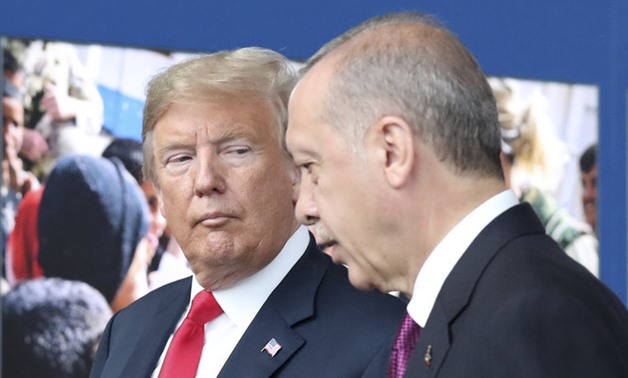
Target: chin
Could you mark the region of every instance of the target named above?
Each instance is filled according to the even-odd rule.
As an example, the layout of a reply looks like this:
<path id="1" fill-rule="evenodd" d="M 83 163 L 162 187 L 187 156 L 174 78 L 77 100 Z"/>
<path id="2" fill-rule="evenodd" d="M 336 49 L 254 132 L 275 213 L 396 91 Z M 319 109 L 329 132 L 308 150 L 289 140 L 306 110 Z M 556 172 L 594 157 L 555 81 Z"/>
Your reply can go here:
<path id="1" fill-rule="evenodd" d="M 357 289 L 363 291 L 371 291 L 376 288 L 375 287 L 374 285 L 363 276 L 359 274 L 352 274 L 352 267 L 348 267 L 349 273 L 349 280 L 352 285 L 353 286 Z M 356 269 L 354 268 L 353 268 L 354 271 Z"/>

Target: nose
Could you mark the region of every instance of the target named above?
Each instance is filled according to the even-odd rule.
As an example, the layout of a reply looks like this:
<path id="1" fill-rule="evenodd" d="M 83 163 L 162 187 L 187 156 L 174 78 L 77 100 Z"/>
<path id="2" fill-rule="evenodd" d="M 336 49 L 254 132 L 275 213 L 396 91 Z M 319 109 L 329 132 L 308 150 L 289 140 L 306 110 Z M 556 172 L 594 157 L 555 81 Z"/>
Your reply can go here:
<path id="1" fill-rule="evenodd" d="M 302 177 L 300 186 L 299 195 L 295 207 L 295 211 L 298 221 L 305 225 L 312 225 L 317 223 L 320 219 L 317 207 L 313 197 L 312 184 L 309 179 Z"/>
<path id="2" fill-rule="evenodd" d="M 226 188 L 225 171 L 220 162 L 220 159 L 216 156 L 211 156 L 211 154 L 199 154 L 196 158 L 196 174 L 194 180 L 194 187 L 195 195 L 199 197 L 210 195 L 213 193 L 221 194 L 225 192 Z"/>

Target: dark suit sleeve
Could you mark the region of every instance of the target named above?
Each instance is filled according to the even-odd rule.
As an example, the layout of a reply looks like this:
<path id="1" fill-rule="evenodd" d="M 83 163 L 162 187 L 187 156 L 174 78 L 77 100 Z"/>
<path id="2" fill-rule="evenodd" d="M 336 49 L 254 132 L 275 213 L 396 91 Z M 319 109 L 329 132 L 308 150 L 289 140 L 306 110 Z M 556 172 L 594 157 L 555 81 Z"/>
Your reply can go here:
<path id="1" fill-rule="evenodd" d="M 388 344 L 383 344 L 366 367 L 366 368 L 361 378 L 379 378 L 386 377 L 386 372 L 388 365 L 390 357 L 392 344 L 394 337 L 391 337 Z M 396 332 L 394 334 L 396 337 Z"/>
<path id="2" fill-rule="evenodd" d="M 486 340 L 477 344 L 479 350 L 486 348 L 478 357 L 485 360 L 484 366 L 493 369 L 489 376 L 560 377 L 611 377 L 628 376 L 628 347 L 625 340 L 617 336 L 626 334 L 627 325 L 622 320 L 624 310 L 619 308 L 615 312 L 608 309 L 590 308 L 573 297 L 554 295 L 550 293 L 540 296 L 538 292 L 531 292 L 530 295 L 514 299 L 501 308 L 487 322 Z M 612 328 L 617 332 L 608 332 Z"/>

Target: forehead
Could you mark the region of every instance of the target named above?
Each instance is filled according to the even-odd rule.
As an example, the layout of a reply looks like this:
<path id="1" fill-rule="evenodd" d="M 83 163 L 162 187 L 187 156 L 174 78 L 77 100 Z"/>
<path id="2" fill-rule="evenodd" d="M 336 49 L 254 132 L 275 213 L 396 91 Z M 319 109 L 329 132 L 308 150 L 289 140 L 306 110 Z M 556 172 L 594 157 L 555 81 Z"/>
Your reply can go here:
<path id="1" fill-rule="evenodd" d="M 207 133 L 222 132 L 229 130 L 257 134 L 275 134 L 277 118 L 270 100 L 261 97 L 245 96 L 240 97 L 232 96 L 217 97 L 187 102 L 175 103 L 171 105 L 157 122 L 155 128 L 158 135 L 164 124 L 170 129 L 176 129 L 181 132 L 202 130 Z"/>
<path id="2" fill-rule="evenodd" d="M 307 145 L 312 143 L 313 134 L 324 132 L 329 125 L 325 125 L 322 117 L 325 111 L 324 102 L 328 89 L 328 83 L 331 77 L 325 66 L 320 63 L 312 68 L 297 84 L 291 95 L 289 106 L 289 120 L 286 138 L 289 149 L 299 150 Z"/>

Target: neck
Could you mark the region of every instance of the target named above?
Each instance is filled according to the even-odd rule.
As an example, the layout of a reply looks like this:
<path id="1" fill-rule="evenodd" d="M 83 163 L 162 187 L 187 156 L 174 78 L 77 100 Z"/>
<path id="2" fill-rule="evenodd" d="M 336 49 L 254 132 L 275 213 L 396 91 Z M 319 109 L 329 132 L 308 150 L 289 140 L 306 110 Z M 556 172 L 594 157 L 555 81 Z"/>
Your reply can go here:
<path id="1" fill-rule="evenodd" d="M 507 189 L 504 183 L 497 179 L 457 178 L 453 180 L 438 183 L 432 182 L 432 189 L 427 191 L 427 195 L 419 201 L 413 201 L 417 204 L 414 217 L 417 221 L 411 235 L 410 243 L 408 249 L 413 252 L 406 261 L 407 269 L 401 292 L 412 297 L 416 277 L 427 259 L 435 248 L 451 230 L 471 212 L 483 203 L 495 195 Z"/>

